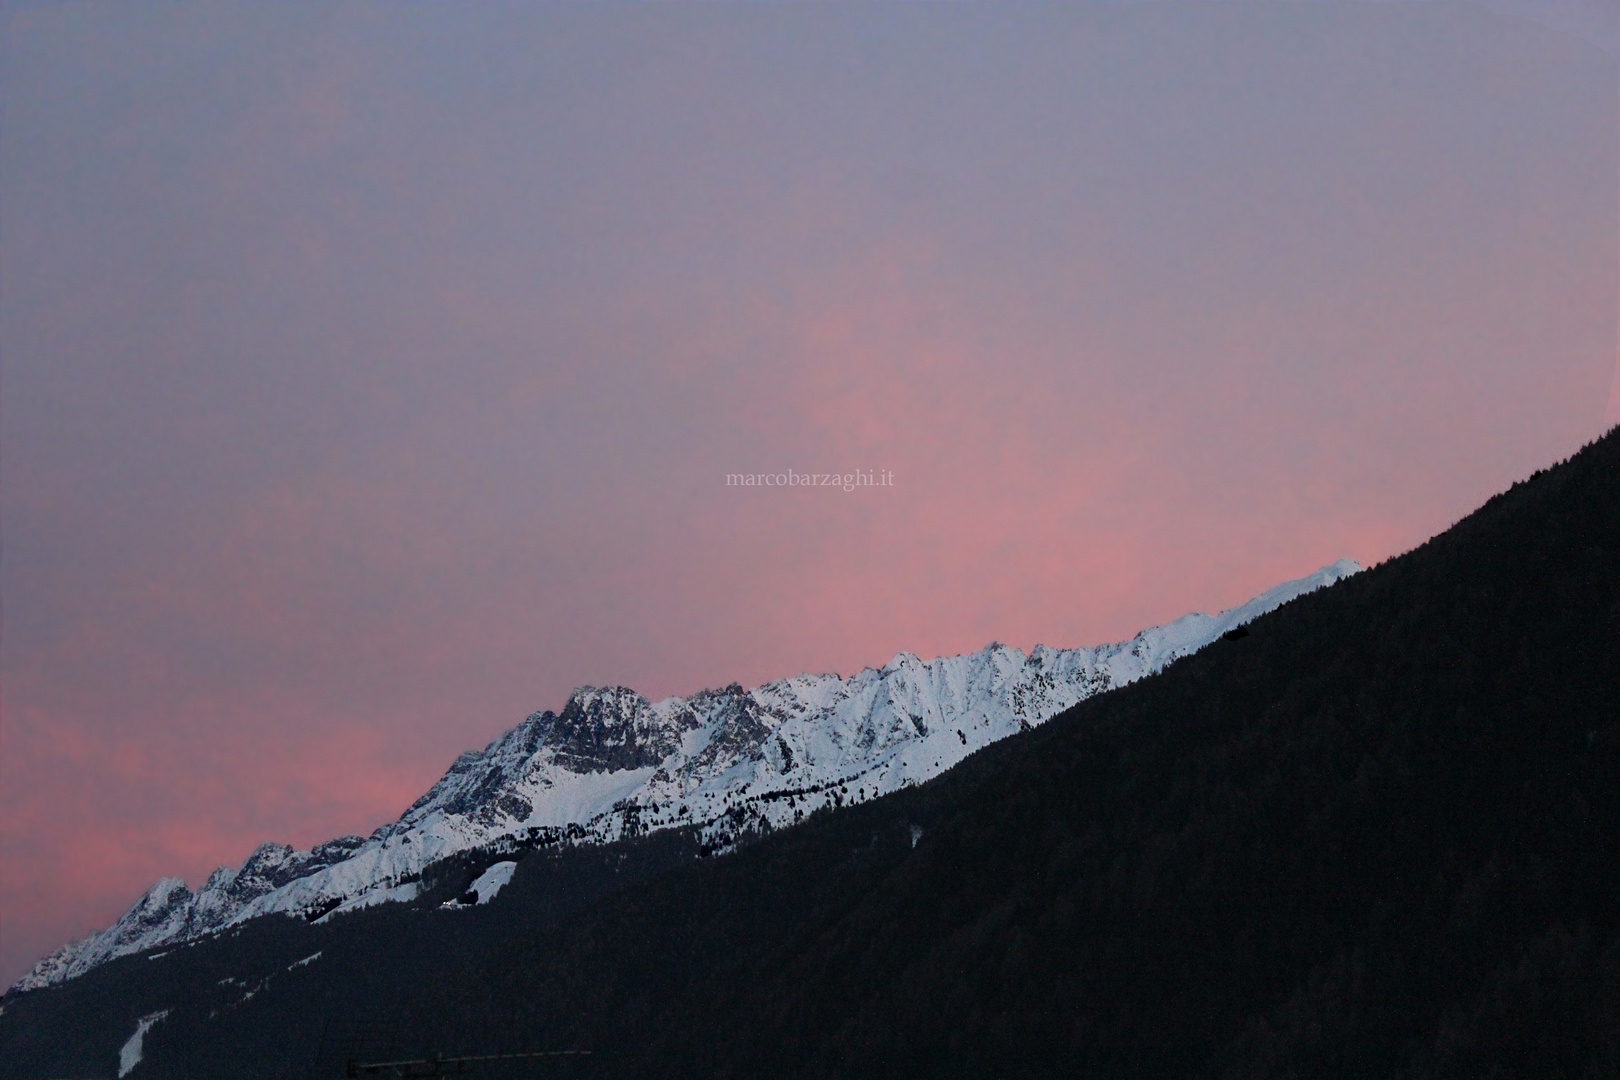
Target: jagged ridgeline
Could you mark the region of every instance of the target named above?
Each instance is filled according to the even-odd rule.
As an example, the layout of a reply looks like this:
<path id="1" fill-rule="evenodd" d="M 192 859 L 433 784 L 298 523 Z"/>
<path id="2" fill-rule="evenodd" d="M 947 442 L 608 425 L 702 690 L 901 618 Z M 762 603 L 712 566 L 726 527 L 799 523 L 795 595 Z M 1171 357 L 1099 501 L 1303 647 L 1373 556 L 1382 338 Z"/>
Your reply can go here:
<path id="1" fill-rule="evenodd" d="M 45 957 L 16 986 L 33 990 L 77 976 L 115 957 L 174 946 L 273 914 L 318 921 L 382 903 L 415 901 L 428 880 L 444 876 L 447 861 L 471 852 L 486 861 L 527 848 L 609 843 L 673 827 L 692 830 L 703 856 L 727 852 L 745 840 L 797 822 L 816 809 L 858 803 L 932 778 L 984 745 L 1037 724 L 1078 701 L 1144 676 L 1291 598 L 1361 570 L 1347 559 L 1217 616 L 1191 615 L 1120 644 L 1078 649 L 1036 648 L 1028 655 L 995 643 L 974 654 L 924 662 L 907 652 L 854 676 L 802 675 L 746 691 L 738 685 L 654 703 L 626 688 L 581 688 L 558 713 L 538 712 L 479 752 L 468 752 L 398 820 L 365 837 L 345 836 L 303 853 L 278 844 L 264 844 L 236 871 L 221 866 L 195 895 L 177 878 L 162 879 L 111 928 Z"/>
<path id="2" fill-rule="evenodd" d="M 485 1075 L 740 1077 L 1383 1077 L 1614 1076 L 1620 1071 L 1620 438 L 1615 433 L 1513 489 L 1419 549 L 1246 622 L 1249 630 L 981 749 L 929 782 L 811 817 L 717 858 L 695 858 L 705 840 L 696 827 L 677 827 L 597 846 L 552 846 L 517 855 L 510 883 L 487 903 L 469 887 L 492 869 L 479 858 L 425 887 L 426 896 L 319 921 L 258 918 L 160 957 L 124 956 L 57 985 L 8 997 L 0 1024 L 0 1066 L 19 1076 L 110 1075 L 135 1032 L 145 1030 L 133 1076 L 342 1076 L 340 1041 L 365 1030 L 371 1052 L 405 1056 L 580 1049 L 592 1056 L 485 1068 Z"/>

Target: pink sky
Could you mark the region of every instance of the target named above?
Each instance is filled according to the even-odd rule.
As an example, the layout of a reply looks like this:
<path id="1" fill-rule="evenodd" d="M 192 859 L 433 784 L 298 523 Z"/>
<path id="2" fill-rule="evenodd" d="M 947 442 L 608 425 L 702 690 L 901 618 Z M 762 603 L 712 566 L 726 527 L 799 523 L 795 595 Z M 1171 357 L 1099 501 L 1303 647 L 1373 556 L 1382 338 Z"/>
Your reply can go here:
<path id="1" fill-rule="evenodd" d="M 651 697 L 983 647 L 1099 644 L 1195 610 L 1216 610 L 1345 556 L 1371 565 L 1443 529 L 1493 493 L 1600 434 L 1615 374 L 1620 107 L 1614 61 L 1578 39 L 1480 8 L 1440 6 L 277 6 L 224 4 L 21 8 L 10 12 L 0 206 L 0 458 L 5 634 L 0 654 L 0 982 L 63 941 L 106 925 L 159 876 L 202 877 L 270 839 L 306 846 L 391 820 L 464 751 L 585 684 L 629 684 Z M 728 490 L 726 472 L 891 470 L 892 489 Z"/>

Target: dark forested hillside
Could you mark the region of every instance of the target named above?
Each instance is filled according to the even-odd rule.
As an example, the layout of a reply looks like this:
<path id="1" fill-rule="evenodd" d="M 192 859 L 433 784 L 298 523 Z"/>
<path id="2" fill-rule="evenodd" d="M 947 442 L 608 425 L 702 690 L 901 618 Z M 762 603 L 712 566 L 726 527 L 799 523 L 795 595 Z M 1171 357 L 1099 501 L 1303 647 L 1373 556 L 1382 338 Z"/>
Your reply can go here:
<path id="1" fill-rule="evenodd" d="M 819 817 L 726 858 L 677 861 L 670 870 L 561 913 L 429 951 L 385 1010 L 400 1051 L 592 1050 L 592 1057 L 485 1074 L 626 1077 L 1445 1077 L 1620 1076 L 1620 432 L 1517 486 L 1424 547 L 1266 616 L 1160 675 L 1084 703 L 1036 730 L 992 746 L 923 788 Z M 317 1019 L 361 1014 L 369 1002 L 310 989 L 216 1018 L 182 1008 L 148 1035 L 148 1061 L 132 1076 L 311 1076 Z M 378 955 L 409 957 L 419 946 L 405 918 L 367 938 Z"/>
<path id="2" fill-rule="evenodd" d="M 430 997 L 419 1021 L 437 1043 L 482 1038 L 610 1049 L 608 1074 L 777 1075 L 1417 1076 L 1620 1075 L 1620 438 L 1613 434 L 1566 463 L 1517 486 L 1421 549 L 1278 611 L 1155 678 L 1084 704 L 1029 735 L 991 748 L 927 789 L 825 821 L 698 874 L 666 879 L 593 910 L 562 935 L 532 939 L 511 956 L 470 965 Z M 892 850 L 913 823 L 924 830 L 914 849 Z"/>

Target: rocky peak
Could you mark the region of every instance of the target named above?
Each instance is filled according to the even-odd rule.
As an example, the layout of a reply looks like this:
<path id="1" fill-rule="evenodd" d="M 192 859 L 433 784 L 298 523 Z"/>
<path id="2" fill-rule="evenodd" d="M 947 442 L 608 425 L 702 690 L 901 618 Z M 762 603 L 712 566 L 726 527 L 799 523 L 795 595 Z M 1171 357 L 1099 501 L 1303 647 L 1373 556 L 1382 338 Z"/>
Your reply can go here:
<path id="1" fill-rule="evenodd" d="M 645 697 L 625 687 L 582 687 L 573 691 L 545 741 L 554 750 L 553 761 L 576 773 L 625 771 L 657 766 L 679 746 L 679 732 L 658 715 Z"/>

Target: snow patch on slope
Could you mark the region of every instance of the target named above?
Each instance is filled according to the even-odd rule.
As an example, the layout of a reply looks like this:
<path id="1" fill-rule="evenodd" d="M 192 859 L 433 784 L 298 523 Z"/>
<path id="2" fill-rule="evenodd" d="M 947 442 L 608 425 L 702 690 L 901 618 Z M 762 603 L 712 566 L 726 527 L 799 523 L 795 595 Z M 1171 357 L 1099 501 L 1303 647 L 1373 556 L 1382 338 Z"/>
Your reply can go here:
<path id="1" fill-rule="evenodd" d="M 118 1078 L 124 1078 L 142 1061 L 144 1036 L 153 1026 L 168 1015 L 169 1010 L 161 1010 L 139 1019 L 136 1029 L 120 1050 Z"/>
<path id="2" fill-rule="evenodd" d="M 484 871 L 469 887 L 466 894 L 475 897 L 469 904 L 464 898 L 449 901 L 441 905 L 442 908 L 454 910 L 488 903 L 503 888 L 510 882 L 517 866 L 516 861 L 503 861 L 494 864 Z"/>

